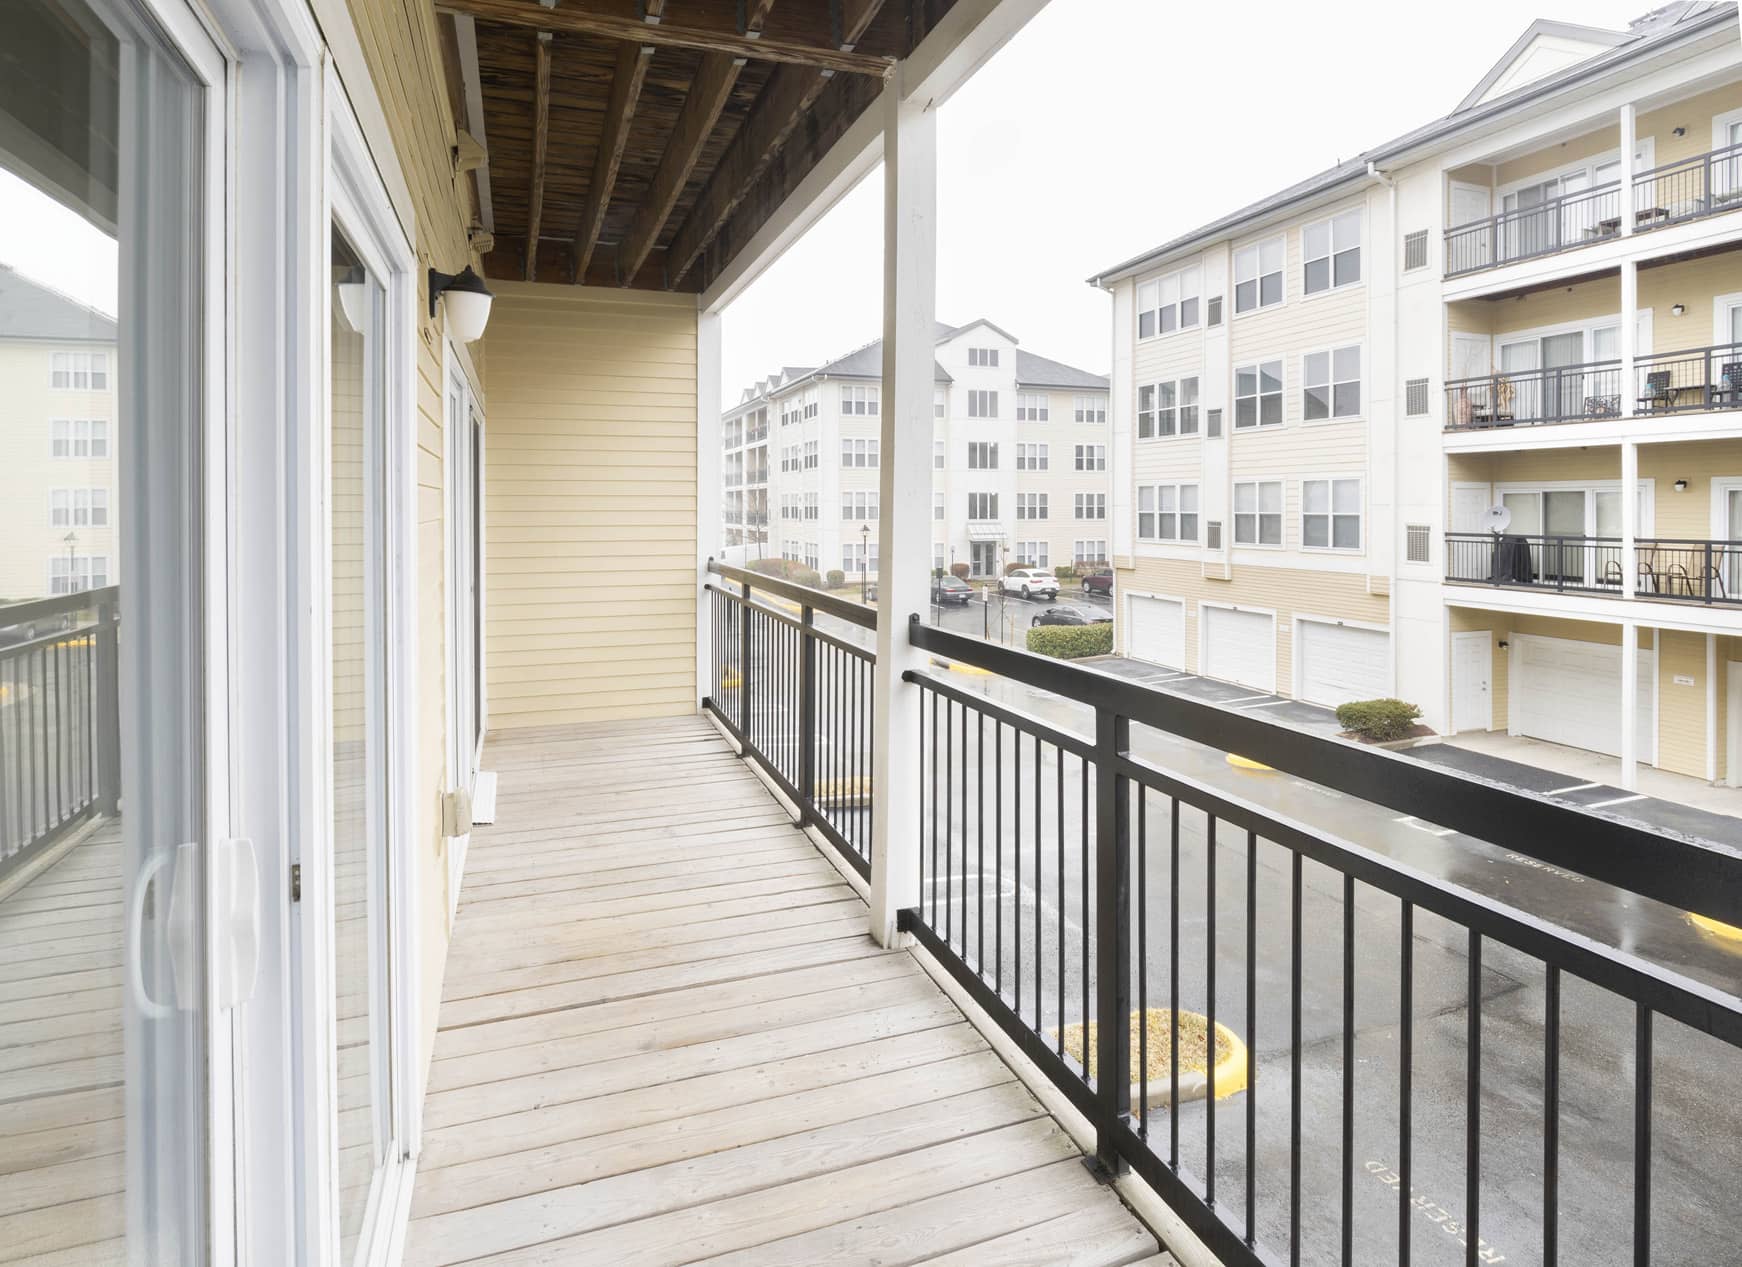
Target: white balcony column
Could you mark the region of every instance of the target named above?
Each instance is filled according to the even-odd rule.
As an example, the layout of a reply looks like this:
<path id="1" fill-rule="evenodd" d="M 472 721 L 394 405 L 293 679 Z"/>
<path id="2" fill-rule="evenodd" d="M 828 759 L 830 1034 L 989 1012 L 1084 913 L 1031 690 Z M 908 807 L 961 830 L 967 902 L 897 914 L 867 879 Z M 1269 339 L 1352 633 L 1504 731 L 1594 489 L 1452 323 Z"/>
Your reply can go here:
<path id="1" fill-rule="evenodd" d="M 906 939 L 897 930 L 897 912 L 919 904 L 919 856 L 920 768 L 918 746 L 921 690 L 902 679 L 905 670 L 924 670 L 927 658 L 911 646 L 908 631 L 910 616 L 927 616 L 932 546 L 933 415 L 936 266 L 936 116 L 929 98 L 907 99 L 908 65 L 898 65 L 882 93 L 885 214 L 878 601 L 875 684 L 870 932 L 882 946 L 895 946 Z"/>
<path id="2" fill-rule="evenodd" d="M 1628 440 L 1621 444 L 1621 485 L 1622 537 L 1621 550 L 1622 584 L 1621 591 L 1624 598 L 1635 597 L 1637 582 L 1637 562 L 1636 538 L 1638 531 L 1638 447 L 1636 442 Z"/>
<path id="3" fill-rule="evenodd" d="M 1633 158 L 1636 146 L 1634 105 L 1630 103 L 1621 106 L 1619 113 L 1620 153 L 1620 184 L 1619 193 L 1620 233 L 1624 236 L 1631 236 L 1635 227 L 1635 203 L 1633 189 Z"/>
<path id="4" fill-rule="evenodd" d="M 711 578 L 705 567 L 709 557 L 718 555 L 725 539 L 722 490 L 721 319 L 717 312 L 697 311 L 697 492 L 696 519 L 698 567 L 696 637 L 696 694 L 698 702 L 711 691 L 714 656 L 707 584 Z"/>
<path id="5" fill-rule="evenodd" d="M 1621 729 L 1619 785 L 1624 791 L 1633 792 L 1637 790 L 1638 730 L 1637 690 L 1639 665 L 1638 648 L 1638 625 L 1629 621 L 1622 624 L 1621 667 Z"/>

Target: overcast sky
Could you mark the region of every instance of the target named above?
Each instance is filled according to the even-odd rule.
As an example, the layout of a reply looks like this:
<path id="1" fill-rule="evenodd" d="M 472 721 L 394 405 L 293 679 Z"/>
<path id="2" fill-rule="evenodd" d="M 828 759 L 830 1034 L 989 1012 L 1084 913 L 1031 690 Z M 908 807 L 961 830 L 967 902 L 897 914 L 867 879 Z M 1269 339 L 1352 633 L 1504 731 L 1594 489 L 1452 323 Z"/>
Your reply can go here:
<path id="1" fill-rule="evenodd" d="M 1400 0 L 1340 0 L 1332 5 L 1253 2 L 1177 4 L 1154 0 L 1052 0 L 1042 13 L 942 108 L 939 123 L 939 319 L 955 324 L 983 315 L 1016 336 L 1026 349 L 1103 373 L 1110 365 L 1109 299 L 1083 283 L 1096 272 L 1449 112 L 1537 16 L 1621 29 L 1656 0 L 1470 0 L 1437 14 Z M 815 365 L 881 335 L 881 179 L 878 173 L 848 195 L 724 314 L 722 402 L 782 364 Z"/>

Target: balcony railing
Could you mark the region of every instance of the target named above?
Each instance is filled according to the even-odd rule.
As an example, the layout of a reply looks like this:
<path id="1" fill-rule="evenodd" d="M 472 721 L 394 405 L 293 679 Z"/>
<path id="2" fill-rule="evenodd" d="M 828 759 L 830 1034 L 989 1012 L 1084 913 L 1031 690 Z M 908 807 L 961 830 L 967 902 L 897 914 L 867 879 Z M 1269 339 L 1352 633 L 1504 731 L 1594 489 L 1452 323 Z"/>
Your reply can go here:
<path id="1" fill-rule="evenodd" d="M 1688 350 L 1640 355 L 1636 360 L 1638 383 L 1633 408 L 1639 414 L 1710 412 L 1742 408 L 1742 344 L 1732 343 Z"/>
<path id="2" fill-rule="evenodd" d="M 1446 430 L 1483 429 L 1518 425 L 1621 417 L 1624 411 L 1621 364 L 1617 360 L 1545 369 L 1500 373 L 1449 381 L 1445 387 L 1447 399 Z"/>
<path id="3" fill-rule="evenodd" d="M 1446 538 L 1446 579 L 1451 582 L 1621 596 L 1623 591 L 1624 555 L 1622 539 L 1544 534 L 1447 533 Z M 1640 538 L 1635 540 L 1635 593 L 1638 597 L 1708 604 L 1742 604 L 1742 542 Z"/>
<path id="4" fill-rule="evenodd" d="M 1622 225 L 1621 193 L 1618 180 L 1446 229 L 1445 236 L 1445 276 L 1453 277 L 1566 251 L 1620 236 Z M 1633 231 L 1646 232 L 1742 207 L 1742 146 L 1734 146 L 1670 163 L 1635 176 L 1633 184 Z"/>

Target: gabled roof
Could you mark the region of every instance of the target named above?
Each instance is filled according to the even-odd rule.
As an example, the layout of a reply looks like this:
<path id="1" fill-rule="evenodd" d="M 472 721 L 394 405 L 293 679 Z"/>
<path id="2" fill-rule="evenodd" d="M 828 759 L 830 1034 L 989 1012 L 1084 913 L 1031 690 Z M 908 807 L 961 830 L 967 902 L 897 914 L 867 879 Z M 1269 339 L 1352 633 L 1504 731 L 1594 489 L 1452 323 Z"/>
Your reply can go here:
<path id="1" fill-rule="evenodd" d="M 977 327 L 986 327 L 1013 344 L 1019 344 L 1020 340 L 985 318 L 978 318 L 968 323 L 940 333 L 937 341 L 942 342 L 949 338 L 953 338 Z"/>
<path id="2" fill-rule="evenodd" d="M 28 339 L 44 341 L 82 341 L 112 343 L 116 341 L 116 325 L 113 318 L 83 304 L 41 283 L 25 277 L 7 265 L 0 265 L 0 338 Z"/>
<path id="3" fill-rule="evenodd" d="M 1628 41 L 1630 34 L 1581 25 L 1538 18 L 1515 42 L 1456 107 L 1454 114 L 1460 113 L 1484 101 L 1549 76 Z"/>
<path id="4" fill-rule="evenodd" d="M 1086 390 L 1107 390 L 1110 382 L 1106 376 L 1095 374 L 1019 349 L 1016 354 L 1016 380 L 1019 386 L 1068 388 Z"/>
<path id="5" fill-rule="evenodd" d="M 815 373 L 817 377 L 842 377 L 881 378 L 883 372 L 882 359 L 882 340 L 879 339 L 820 367 Z M 945 383 L 952 381 L 951 377 L 943 367 L 934 361 L 934 382 Z"/>

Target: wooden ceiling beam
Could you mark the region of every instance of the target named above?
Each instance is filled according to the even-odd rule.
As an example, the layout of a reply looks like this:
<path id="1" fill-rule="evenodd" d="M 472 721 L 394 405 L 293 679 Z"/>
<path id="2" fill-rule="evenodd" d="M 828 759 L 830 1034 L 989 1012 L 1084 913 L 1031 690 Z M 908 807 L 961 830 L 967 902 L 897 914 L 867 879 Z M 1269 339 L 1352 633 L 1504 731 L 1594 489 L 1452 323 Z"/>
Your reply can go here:
<path id="1" fill-rule="evenodd" d="M 541 31 L 536 38 L 533 108 L 533 141 L 531 185 L 529 197 L 528 232 L 524 266 L 524 280 L 535 281 L 542 215 L 548 145 L 552 36 Z"/>
<path id="2" fill-rule="evenodd" d="M 661 20 L 654 22 L 567 7 L 548 10 L 533 0 L 436 0 L 435 8 L 442 12 L 471 15 L 478 20 L 636 43 L 690 48 L 743 59 L 785 63 L 850 74 L 886 77 L 894 64 L 892 58 L 771 38 L 754 31 L 681 25 Z"/>
<path id="3" fill-rule="evenodd" d="M 669 283 L 675 285 L 683 278 L 790 137 L 797 125 L 832 79 L 828 73 L 784 65 L 774 71 L 753 110 L 728 147 L 672 243 L 668 257 Z M 849 48 L 862 38 L 885 0 L 845 0 L 839 39 Z"/>
<path id="4" fill-rule="evenodd" d="M 705 54 L 677 119 L 651 185 L 620 248 L 619 275 L 626 280 L 635 276 L 652 250 L 700 156 L 737 79 L 744 61 L 723 53 Z"/>
<path id="5" fill-rule="evenodd" d="M 609 101 L 593 171 L 575 238 L 573 282 L 584 281 L 609 206 L 629 134 L 631 124 L 654 50 L 653 45 L 624 43 L 619 48 Z M 650 12 L 658 0 L 649 0 Z"/>

